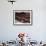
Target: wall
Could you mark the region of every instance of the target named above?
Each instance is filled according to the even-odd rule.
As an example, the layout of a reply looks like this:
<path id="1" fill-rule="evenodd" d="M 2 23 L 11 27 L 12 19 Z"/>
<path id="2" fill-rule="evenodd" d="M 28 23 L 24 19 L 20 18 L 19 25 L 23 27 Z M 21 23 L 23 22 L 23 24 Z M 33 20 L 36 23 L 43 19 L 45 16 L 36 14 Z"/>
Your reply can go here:
<path id="1" fill-rule="evenodd" d="M 12 40 L 10 39 L 14 40 L 15 40 L 15 39 L 17 36 L 18 32 L 25 32 L 30 34 L 32 39 L 35 40 L 39 41 L 44 40 L 42 41 L 46 40 L 46 0 L 17 0 L 13 5 L 9 2 L 6 0 L 0 0 L 0 40 Z M 18 9 L 22 10 L 20 9 L 28 9 L 26 10 L 31 9 L 33 10 L 33 22 L 32 26 L 14 26 L 13 23 L 13 10 L 20 10 Z"/>

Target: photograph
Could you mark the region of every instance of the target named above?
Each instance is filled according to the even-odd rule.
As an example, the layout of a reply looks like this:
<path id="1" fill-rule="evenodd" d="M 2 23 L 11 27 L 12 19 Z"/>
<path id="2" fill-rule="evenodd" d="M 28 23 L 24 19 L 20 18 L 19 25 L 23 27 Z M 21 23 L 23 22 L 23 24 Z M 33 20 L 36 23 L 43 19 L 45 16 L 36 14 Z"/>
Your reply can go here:
<path id="1" fill-rule="evenodd" d="M 32 10 L 13 10 L 13 24 L 32 24 Z"/>

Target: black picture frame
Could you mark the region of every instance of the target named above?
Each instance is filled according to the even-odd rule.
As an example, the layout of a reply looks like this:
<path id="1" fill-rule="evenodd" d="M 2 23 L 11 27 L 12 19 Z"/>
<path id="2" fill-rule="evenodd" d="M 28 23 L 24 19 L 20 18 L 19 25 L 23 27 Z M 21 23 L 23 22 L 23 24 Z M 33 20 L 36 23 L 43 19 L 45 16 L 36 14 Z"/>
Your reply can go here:
<path id="1" fill-rule="evenodd" d="M 31 10 L 13 10 L 13 25 L 32 25 L 33 23 L 33 11 Z M 26 21 L 29 20 L 31 21 Z M 20 18 L 22 19 L 19 19 Z"/>

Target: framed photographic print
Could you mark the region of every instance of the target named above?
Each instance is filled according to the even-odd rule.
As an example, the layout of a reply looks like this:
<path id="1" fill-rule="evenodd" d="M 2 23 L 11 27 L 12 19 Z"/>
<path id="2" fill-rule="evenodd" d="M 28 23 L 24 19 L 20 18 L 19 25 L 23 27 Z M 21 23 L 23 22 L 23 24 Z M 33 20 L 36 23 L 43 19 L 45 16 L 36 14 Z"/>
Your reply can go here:
<path id="1" fill-rule="evenodd" d="M 25 25 L 32 24 L 32 10 L 13 10 L 13 24 L 16 25 L 16 24 L 19 25 L 17 24 L 22 25 L 23 25 L 27 24 Z"/>

